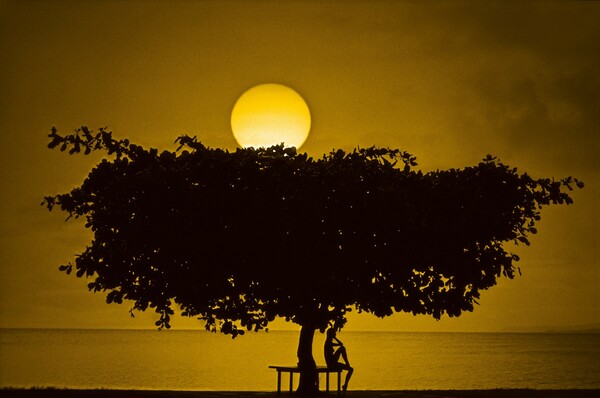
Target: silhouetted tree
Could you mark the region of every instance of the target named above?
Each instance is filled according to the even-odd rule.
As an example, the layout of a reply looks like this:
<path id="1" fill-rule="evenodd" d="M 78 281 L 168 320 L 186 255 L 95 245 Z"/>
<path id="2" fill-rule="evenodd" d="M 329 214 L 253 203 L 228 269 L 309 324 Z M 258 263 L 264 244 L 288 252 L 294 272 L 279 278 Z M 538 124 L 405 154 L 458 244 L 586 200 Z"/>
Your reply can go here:
<path id="1" fill-rule="evenodd" d="M 95 133 L 84 127 L 62 137 L 53 127 L 49 147 L 69 150 L 70 154 L 103 150 L 113 157 L 96 164 L 80 187 L 64 194 L 46 197 L 44 203 L 51 210 L 57 205 L 71 217 L 84 217 L 94 236 L 88 247 L 61 270 L 90 278 L 89 290 L 105 292 L 107 303 L 133 300 L 133 310 L 153 309 L 160 315 L 156 326 L 168 328 L 175 306 L 185 315 L 206 321 L 206 329 L 236 336 L 246 330 L 261 330 L 278 316 L 301 326 L 298 354 L 302 374 L 300 392 L 316 389 L 312 343 L 315 330 L 324 330 L 330 322 L 342 327 L 347 312 L 354 309 L 385 317 L 401 311 L 419 314 L 459 316 L 463 311 L 472 311 L 481 291 L 492 287 L 501 275 L 513 279 L 518 256 L 505 250 L 505 243 L 529 244 L 528 235 L 534 233 L 542 205 L 573 203 L 563 188 L 582 187 L 583 183 L 571 177 L 561 180 L 533 179 L 489 156 L 476 166 L 425 173 L 413 170 L 416 158 L 403 151 L 381 148 L 357 149 L 349 153 L 337 149 L 317 160 L 280 145 L 264 149 L 239 149 L 234 152 L 208 148 L 186 135 L 175 140 L 180 146 L 176 152 L 148 150 L 124 140 L 116 141 L 105 128 Z"/>

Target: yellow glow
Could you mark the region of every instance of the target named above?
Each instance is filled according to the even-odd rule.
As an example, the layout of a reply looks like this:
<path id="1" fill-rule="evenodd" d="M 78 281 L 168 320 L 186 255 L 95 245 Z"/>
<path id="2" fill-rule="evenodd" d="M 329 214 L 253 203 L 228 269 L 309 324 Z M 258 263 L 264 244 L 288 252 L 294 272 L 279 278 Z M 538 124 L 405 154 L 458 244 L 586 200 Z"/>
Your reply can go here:
<path id="1" fill-rule="evenodd" d="M 241 147 L 267 147 L 282 143 L 286 146 L 292 146 L 299 148 L 306 140 L 310 131 L 311 119 L 309 108 L 303 98 L 295 90 L 280 84 L 262 84 L 247 90 L 237 101 L 232 111 L 231 118 L 231 126 L 234 136 Z"/>

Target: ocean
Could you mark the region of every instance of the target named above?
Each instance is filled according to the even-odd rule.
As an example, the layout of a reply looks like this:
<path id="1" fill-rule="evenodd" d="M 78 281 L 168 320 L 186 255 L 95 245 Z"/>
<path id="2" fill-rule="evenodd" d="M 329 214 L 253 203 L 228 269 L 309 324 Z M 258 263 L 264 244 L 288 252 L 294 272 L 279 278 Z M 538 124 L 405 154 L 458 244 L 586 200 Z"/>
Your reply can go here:
<path id="1" fill-rule="evenodd" d="M 0 387 L 42 387 L 179 390 L 230 391 L 273 391 L 276 386 L 276 373 L 268 365 L 291 365 L 296 363 L 298 331 L 277 331 L 250 333 L 232 340 L 229 336 L 201 331 L 12 329 L 0 329 Z M 342 332 L 337 336 L 345 343 L 354 372 L 349 389 L 362 390 L 527 388 L 548 389 L 600 388 L 600 334 L 540 333 L 419 333 L 397 332 Z M 313 348 L 317 364 L 324 364 L 322 352 L 324 336 L 317 331 Z M 287 374 L 283 380 L 283 387 L 288 385 Z"/>

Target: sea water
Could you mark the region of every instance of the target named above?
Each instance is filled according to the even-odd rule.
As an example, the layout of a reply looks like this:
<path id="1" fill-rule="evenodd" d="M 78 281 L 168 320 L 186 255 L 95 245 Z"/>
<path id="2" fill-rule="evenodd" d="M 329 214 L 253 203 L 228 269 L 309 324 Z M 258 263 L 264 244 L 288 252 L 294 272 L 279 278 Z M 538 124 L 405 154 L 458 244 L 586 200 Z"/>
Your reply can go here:
<path id="1" fill-rule="evenodd" d="M 233 340 L 228 336 L 201 331 L 1 329 L 0 334 L 0 387 L 45 387 L 176 390 L 272 391 L 276 384 L 276 373 L 268 365 L 292 365 L 296 363 L 298 332 L 278 331 L 251 333 Z M 536 333 L 417 333 L 395 332 L 342 332 L 339 336 L 344 342 L 355 371 L 350 384 L 350 389 L 361 390 L 524 388 L 547 389 L 600 388 L 600 334 Z M 323 364 L 322 348 L 324 336 L 316 332 L 313 350 L 317 364 Z M 283 382 L 287 387 L 287 375 Z"/>

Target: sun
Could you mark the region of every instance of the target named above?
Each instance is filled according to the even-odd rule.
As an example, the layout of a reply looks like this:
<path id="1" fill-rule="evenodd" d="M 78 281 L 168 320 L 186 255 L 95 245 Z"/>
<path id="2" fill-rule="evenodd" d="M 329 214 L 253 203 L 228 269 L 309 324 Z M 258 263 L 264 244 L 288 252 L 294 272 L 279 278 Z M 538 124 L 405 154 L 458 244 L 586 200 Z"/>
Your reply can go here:
<path id="1" fill-rule="evenodd" d="M 311 117 L 309 109 L 303 98 L 295 90 L 280 84 L 262 84 L 251 88 L 242 94 L 235 104 L 231 114 L 231 127 L 235 138 L 241 147 L 268 147 L 282 143 L 287 147 L 294 147 L 299 148 L 307 139 L 311 125 Z"/>

